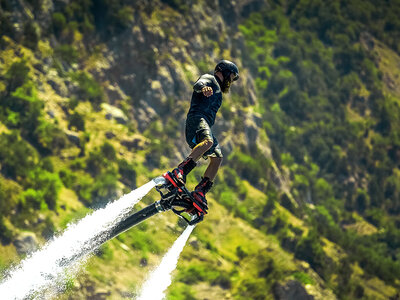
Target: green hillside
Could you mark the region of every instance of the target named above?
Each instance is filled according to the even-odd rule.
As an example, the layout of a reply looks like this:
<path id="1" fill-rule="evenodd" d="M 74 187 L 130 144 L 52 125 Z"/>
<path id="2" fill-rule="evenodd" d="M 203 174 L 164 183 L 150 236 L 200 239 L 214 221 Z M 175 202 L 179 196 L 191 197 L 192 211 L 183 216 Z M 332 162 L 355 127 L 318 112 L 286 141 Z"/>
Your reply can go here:
<path id="1" fill-rule="evenodd" d="M 209 196 L 210 213 L 195 229 L 180 258 L 166 299 L 322 299 L 398 299 L 400 295 L 400 23 L 400 1 L 353 0 L 345 1 L 282 1 L 246 0 L 241 1 L 181 0 L 136 1 L 120 0 L 0 0 L 0 269 L 4 271 L 25 257 L 26 253 L 17 250 L 15 241 L 28 234 L 33 235 L 38 247 L 74 221 L 176 166 L 190 151 L 184 139 L 184 123 L 194 82 L 201 74 L 212 71 L 217 61 L 223 58 L 233 60 L 240 67 L 240 79 L 225 96 L 214 127 L 224 154 L 224 162 Z M 76 279 L 72 277 L 60 299 L 121 299 L 134 297 L 148 274 L 183 230 L 184 225 L 171 212 L 154 217 L 103 245 Z M 188 178 L 188 188 L 194 188 L 208 163 L 203 160 Z M 154 190 L 136 208 L 143 207 L 159 198 Z"/>

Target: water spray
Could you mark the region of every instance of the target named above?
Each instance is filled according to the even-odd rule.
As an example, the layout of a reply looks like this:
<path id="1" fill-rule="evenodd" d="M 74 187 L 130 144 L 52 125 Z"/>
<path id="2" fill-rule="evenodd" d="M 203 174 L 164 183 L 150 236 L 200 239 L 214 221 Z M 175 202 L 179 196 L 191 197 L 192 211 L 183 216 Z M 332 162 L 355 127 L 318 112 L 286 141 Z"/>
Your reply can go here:
<path id="1" fill-rule="evenodd" d="M 65 289 L 65 284 L 67 280 L 77 274 L 90 255 L 95 250 L 108 239 L 110 231 L 127 216 L 135 204 L 153 188 L 157 183 L 153 180 L 139 188 L 121 197 L 120 199 L 109 204 L 104 208 L 95 211 L 75 224 L 70 224 L 63 233 L 53 239 L 49 242 L 40 250 L 32 254 L 24 260 L 16 267 L 7 272 L 5 278 L 0 284 L 0 294 L 2 299 L 17 299 L 36 298 L 45 294 L 47 298 L 54 297 Z"/>
<path id="2" fill-rule="evenodd" d="M 165 292 L 168 287 L 172 281 L 171 274 L 176 268 L 179 257 L 189 237 L 195 226 L 188 226 L 185 230 L 165 255 L 162 260 L 159 266 L 152 272 L 147 280 L 142 287 L 142 290 L 137 300 L 160 300 L 165 298 Z"/>
<path id="3" fill-rule="evenodd" d="M 170 179 L 169 171 L 162 176 L 156 178 L 128 194 L 109 204 L 104 208 L 95 211 L 77 223 L 69 225 L 63 233 L 52 240 L 40 250 L 31 255 L 18 266 L 7 272 L 4 280 L 0 284 L 0 295 L 5 299 L 21 299 L 42 297 L 49 298 L 54 297 L 65 290 L 67 281 L 75 276 L 92 253 L 102 244 L 157 213 L 171 210 L 190 225 L 166 255 L 156 275 L 163 271 L 166 279 L 175 267 L 179 256 L 194 225 L 203 220 L 208 208 L 206 203 L 194 198 L 190 192 L 185 186 L 178 186 Z M 131 215 L 132 207 L 154 187 L 160 194 L 162 199 Z M 167 288 L 171 280 L 164 279 L 168 283 L 160 294 Z M 164 270 L 170 270 L 165 274 Z"/>

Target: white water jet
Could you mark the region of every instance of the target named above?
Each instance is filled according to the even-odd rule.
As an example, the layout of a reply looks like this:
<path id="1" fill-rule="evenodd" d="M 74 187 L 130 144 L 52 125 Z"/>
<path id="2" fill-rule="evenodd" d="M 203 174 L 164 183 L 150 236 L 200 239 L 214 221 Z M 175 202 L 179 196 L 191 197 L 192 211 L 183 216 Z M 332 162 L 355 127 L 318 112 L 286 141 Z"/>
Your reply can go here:
<path id="1" fill-rule="evenodd" d="M 157 184 L 155 179 L 146 184 L 123 196 L 118 200 L 108 204 L 106 207 L 97 210 L 87 216 L 75 224 L 70 224 L 63 233 L 55 237 L 50 241 L 40 250 L 32 254 L 21 262 L 18 266 L 12 269 L 7 272 L 4 280 L 0 284 L 0 299 L 33 299 L 52 298 L 64 290 L 68 280 L 76 276 L 79 271 L 81 266 L 85 263 L 90 254 L 104 242 L 107 235 L 116 224 L 126 217 L 136 203 L 143 197 Z"/>
<path id="2" fill-rule="evenodd" d="M 142 290 L 137 300 L 160 300 L 165 298 L 165 291 L 172 282 L 171 275 L 172 271 L 176 268 L 179 257 L 191 233 L 195 226 L 188 226 L 181 235 L 175 242 L 165 255 L 162 260 L 159 266 L 150 274 L 149 278 L 142 287 Z"/>

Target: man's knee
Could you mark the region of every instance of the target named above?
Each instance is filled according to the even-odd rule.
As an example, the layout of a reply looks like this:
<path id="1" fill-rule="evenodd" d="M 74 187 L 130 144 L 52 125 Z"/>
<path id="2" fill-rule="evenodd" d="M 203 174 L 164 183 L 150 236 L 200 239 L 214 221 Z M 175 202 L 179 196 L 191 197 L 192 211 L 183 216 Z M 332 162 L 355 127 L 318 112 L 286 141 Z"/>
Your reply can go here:
<path id="1" fill-rule="evenodd" d="M 216 165 L 220 166 L 222 163 L 223 158 L 221 157 L 210 157 L 210 162 Z"/>
<path id="2" fill-rule="evenodd" d="M 213 140 L 209 139 L 205 139 L 199 144 L 200 146 L 200 144 L 204 146 L 205 149 L 206 147 L 208 151 L 213 145 Z"/>

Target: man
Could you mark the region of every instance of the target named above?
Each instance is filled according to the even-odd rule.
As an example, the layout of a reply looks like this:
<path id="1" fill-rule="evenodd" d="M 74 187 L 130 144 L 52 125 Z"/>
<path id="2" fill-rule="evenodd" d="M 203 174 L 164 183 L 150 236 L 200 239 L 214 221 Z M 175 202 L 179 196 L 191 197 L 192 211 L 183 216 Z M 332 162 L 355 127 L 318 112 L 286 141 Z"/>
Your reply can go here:
<path id="1" fill-rule="evenodd" d="M 192 150 L 188 157 L 171 172 L 173 179 L 178 186 L 183 186 L 186 182 L 186 177 L 189 173 L 196 165 L 196 163 L 201 157 L 210 158 L 209 164 L 200 182 L 192 193 L 192 196 L 199 200 L 207 206 L 205 195 L 211 188 L 219 168 L 222 162 L 222 152 L 217 140 L 213 134 L 211 128 L 215 122 L 216 114 L 220 107 L 222 102 L 222 93 L 228 93 L 232 82 L 238 80 L 239 76 L 239 72 L 238 68 L 234 63 L 227 60 L 222 60 L 215 66 L 214 75 L 204 74 L 198 79 L 194 85 L 190 108 L 187 115 L 186 126 L 186 140 Z"/>

